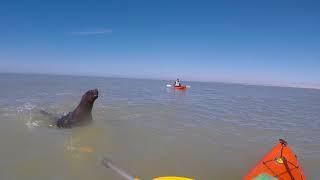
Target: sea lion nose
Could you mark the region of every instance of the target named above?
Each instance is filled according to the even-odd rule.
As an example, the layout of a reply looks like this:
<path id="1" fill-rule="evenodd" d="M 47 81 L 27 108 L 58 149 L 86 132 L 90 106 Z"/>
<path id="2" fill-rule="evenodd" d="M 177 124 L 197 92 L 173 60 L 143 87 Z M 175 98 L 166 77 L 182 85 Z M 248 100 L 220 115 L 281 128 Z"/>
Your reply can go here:
<path id="1" fill-rule="evenodd" d="M 94 96 L 97 97 L 98 97 L 99 91 L 98 93 L 98 89 L 94 89 L 93 92 L 94 90 Z"/>

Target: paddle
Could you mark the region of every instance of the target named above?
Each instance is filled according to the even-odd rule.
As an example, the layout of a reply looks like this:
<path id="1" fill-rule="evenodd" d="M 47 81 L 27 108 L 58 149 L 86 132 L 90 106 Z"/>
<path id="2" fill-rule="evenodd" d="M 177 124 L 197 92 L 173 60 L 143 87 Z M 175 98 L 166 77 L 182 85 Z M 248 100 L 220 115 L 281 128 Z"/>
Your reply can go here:
<path id="1" fill-rule="evenodd" d="M 104 167 L 112 169 L 114 171 L 125 179 L 128 180 L 140 180 L 137 178 L 135 178 L 124 171 L 116 166 L 111 162 L 112 161 L 106 158 L 105 157 L 102 161 L 102 164 Z M 153 180 L 195 180 L 193 179 L 181 177 L 171 176 L 167 176 L 169 177 L 161 177 L 153 178 Z"/>
<path id="2" fill-rule="evenodd" d="M 102 161 L 102 165 L 107 168 L 110 168 L 111 169 L 121 176 L 127 180 L 138 180 L 138 178 L 135 178 L 127 173 L 121 169 L 115 166 L 109 159 L 105 158 Z"/>
<path id="3" fill-rule="evenodd" d="M 166 84 L 166 87 L 172 87 L 174 86 L 170 84 Z M 186 88 L 191 88 L 191 86 L 190 85 L 186 85 Z"/>

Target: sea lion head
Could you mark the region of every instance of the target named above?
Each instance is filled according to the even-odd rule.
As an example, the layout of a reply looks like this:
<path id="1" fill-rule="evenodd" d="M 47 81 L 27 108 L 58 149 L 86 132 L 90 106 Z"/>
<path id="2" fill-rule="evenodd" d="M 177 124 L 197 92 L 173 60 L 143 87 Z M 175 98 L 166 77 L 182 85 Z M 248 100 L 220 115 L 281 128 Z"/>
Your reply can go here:
<path id="1" fill-rule="evenodd" d="M 94 102 L 98 97 L 99 93 L 97 89 L 92 89 L 94 90 L 89 90 L 82 96 L 82 100 L 90 104 L 93 104 Z"/>

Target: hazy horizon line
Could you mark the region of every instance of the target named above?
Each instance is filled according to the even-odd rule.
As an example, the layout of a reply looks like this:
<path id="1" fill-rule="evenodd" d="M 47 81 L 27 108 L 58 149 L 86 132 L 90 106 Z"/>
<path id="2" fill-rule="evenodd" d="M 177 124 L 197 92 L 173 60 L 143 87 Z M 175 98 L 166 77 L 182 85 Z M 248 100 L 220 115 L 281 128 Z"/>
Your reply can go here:
<path id="1" fill-rule="evenodd" d="M 160 78 L 142 77 L 137 77 L 127 75 L 115 74 L 106 74 L 102 75 L 95 74 L 97 75 L 91 74 L 83 74 L 53 73 L 33 72 L 1 72 L 0 70 L 0 74 L 7 74 L 28 75 L 44 75 L 55 76 L 86 77 L 109 78 L 133 79 L 150 80 L 173 81 L 176 79 L 174 78 L 172 79 L 168 78 L 164 78 L 158 77 Z M 218 83 L 231 84 L 235 84 L 253 86 L 258 86 L 275 87 L 292 88 L 307 89 L 311 89 L 320 90 L 320 82 L 319 84 L 311 85 L 301 85 L 302 83 L 299 86 L 299 83 L 286 83 L 288 84 L 282 83 L 267 83 L 251 82 L 231 81 L 226 81 L 220 80 L 222 81 L 216 80 L 183 80 L 182 78 L 182 81 L 187 82 L 191 82 L 212 83 Z M 307 84 L 309 83 L 305 83 L 303 84 Z"/>

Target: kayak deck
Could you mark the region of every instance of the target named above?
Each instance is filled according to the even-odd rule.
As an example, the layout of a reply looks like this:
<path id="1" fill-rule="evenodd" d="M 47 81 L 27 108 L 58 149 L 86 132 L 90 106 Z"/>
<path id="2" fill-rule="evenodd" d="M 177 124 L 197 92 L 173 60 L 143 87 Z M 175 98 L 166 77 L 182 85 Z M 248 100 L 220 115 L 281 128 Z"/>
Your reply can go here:
<path id="1" fill-rule="evenodd" d="M 286 141 L 280 139 L 278 144 L 273 147 L 262 159 L 242 180 L 252 180 L 265 179 L 266 176 L 270 177 L 274 179 L 285 180 L 305 180 L 306 178 L 302 169 L 296 156 L 288 145 Z"/>

